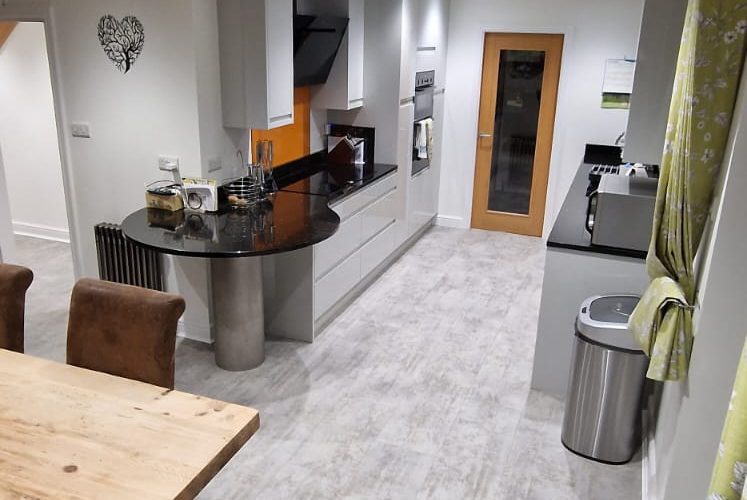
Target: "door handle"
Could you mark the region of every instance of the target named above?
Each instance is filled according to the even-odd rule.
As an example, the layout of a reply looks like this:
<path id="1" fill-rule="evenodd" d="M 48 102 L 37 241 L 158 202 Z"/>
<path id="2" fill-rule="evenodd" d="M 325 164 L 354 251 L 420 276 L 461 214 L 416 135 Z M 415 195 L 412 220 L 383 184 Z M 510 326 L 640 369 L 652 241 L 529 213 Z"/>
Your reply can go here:
<path id="1" fill-rule="evenodd" d="M 483 133 L 479 133 L 479 138 L 492 138 L 493 136 L 493 134 Z"/>

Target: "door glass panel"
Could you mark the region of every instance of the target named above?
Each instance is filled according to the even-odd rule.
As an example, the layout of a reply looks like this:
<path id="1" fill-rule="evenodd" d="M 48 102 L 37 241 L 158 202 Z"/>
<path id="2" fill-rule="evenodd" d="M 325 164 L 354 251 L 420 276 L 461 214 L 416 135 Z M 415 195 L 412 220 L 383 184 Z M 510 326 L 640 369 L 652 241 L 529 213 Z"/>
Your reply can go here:
<path id="1" fill-rule="evenodd" d="M 501 50 L 500 54 L 495 121 L 493 133 L 493 145 L 488 203 L 488 210 L 493 211 L 529 215 L 533 170 L 540 106 L 542 83 L 545 66 L 545 51 L 513 50 Z"/>

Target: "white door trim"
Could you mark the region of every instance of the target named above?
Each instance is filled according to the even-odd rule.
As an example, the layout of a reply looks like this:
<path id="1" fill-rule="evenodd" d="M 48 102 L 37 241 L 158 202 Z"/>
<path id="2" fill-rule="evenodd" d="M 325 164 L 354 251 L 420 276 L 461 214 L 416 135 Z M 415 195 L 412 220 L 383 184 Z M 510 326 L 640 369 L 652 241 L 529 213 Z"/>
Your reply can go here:
<path id="1" fill-rule="evenodd" d="M 0 20 L 8 20 L 22 22 L 43 22 L 45 26 L 45 33 L 50 71 L 55 116 L 57 127 L 63 183 L 74 272 L 76 279 L 82 275 L 82 265 L 83 259 L 79 244 L 80 240 L 77 224 L 77 210 L 73 200 L 77 199 L 68 138 L 64 132 L 67 124 L 65 107 L 61 90 L 64 86 L 59 73 L 57 61 L 59 56 L 55 43 L 57 39 L 53 13 L 49 0 L 5 0 L 0 6 Z"/>

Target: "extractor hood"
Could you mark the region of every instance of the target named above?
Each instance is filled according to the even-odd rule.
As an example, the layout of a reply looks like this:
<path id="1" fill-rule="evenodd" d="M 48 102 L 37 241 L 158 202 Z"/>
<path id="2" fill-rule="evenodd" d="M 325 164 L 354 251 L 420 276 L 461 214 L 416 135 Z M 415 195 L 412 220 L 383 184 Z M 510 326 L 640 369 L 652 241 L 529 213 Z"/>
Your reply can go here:
<path id="1" fill-rule="evenodd" d="M 344 17 L 307 15 L 300 14 L 294 9 L 294 85 L 297 87 L 322 84 L 326 82 L 350 20 Z"/>

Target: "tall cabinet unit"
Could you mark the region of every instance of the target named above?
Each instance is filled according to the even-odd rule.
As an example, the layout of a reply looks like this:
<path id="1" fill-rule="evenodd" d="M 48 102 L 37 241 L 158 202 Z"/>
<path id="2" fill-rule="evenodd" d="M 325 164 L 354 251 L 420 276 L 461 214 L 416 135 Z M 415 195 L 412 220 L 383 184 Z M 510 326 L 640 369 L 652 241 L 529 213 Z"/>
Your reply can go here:
<path id="1" fill-rule="evenodd" d="M 400 101 L 408 100 L 414 97 L 415 85 L 416 59 L 416 51 L 419 35 L 419 21 L 418 17 L 420 0 L 402 0 L 402 22 L 401 45 L 400 76 Z"/>
<path id="2" fill-rule="evenodd" d="M 339 17 L 347 17 L 349 21 L 348 28 L 342 41 L 326 83 L 315 87 L 312 92 L 312 107 L 318 109 L 349 110 L 359 108 L 364 105 L 364 45 L 365 11 L 364 0 L 304 0 L 299 2 L 299 9 L 302 14 L 323 15 L 329 15 Z"/>
<path id="3" fill-rule="evenodd" d="M 396 231 L 396 241 L 398 247 L 408 240 L 412 234 L 410 230 L 410 209 L 412 195 L 409 186 L 411 182 L 413 139 L 414 105 L 411 99 L 403 99 L 400 104 L 398 122 L 397 153 L 397 162 L 400 172 L 401 185 L 403 186 L 401 203 L 404 205 L 401 210 L 402 217 L 398 217 Z"/>
<path id="4" fill-rule="evenodd" d="M 225 127 L 267 129 L 293 124 L 293 0 L 218 0 L 218 13 L 223 121 Z"/>
<path id="5" fill-rule="evenodd" d="M 403 0 L 403 19 L 401 92 L 414 93 L 415 72 L 435 70 L 435 78 L 433 112 L 433 151 L 429 167 L 412 176 L 412 149 L 407 162 L 408 177 L 407 186 L 407 236 L 412 238 L 433 222 L 437 214 L 441 169 L 441 152 L 443 144 L 444 94 L 448 24 L 449 0 Z M 412 120 L 409 124 L 411 137 L 413 134 L 413 125 Z M 409 96 L 402 97 L 404 103 L 409 100 Z M 400 123 L 400 129 L 407 124 Z M 405 34 L 404 30 L 409 30 L 409 34 Z M 408 16 L 411 22 L 406 23 Z M 412 148 L 412 137 L 410 143 Z"/>

